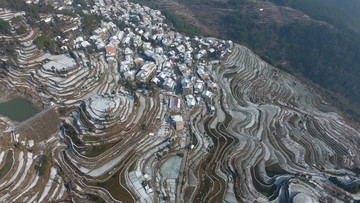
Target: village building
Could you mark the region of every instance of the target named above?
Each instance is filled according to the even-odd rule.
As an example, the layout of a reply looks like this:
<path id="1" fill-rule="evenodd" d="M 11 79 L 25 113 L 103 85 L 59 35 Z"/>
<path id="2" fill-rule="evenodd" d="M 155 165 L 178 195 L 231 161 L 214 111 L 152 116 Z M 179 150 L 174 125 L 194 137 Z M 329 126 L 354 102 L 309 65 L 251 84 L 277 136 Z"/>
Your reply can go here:
<path id="1" fill-rule="evenodd" d="M 207 90 L 203 92 L 202 95 L 203 96 L 205 100 L 210 101 L 213 97 L 213 93 Z"/>
<path id="2" fill-rule="evenodd" d="M 170 78 L 166 78 L 163 84 L 163 88 L 168 91 L 174 91 L 176 83 L 174 80 Z"/>
<path id="3" fill-rule="evenodd" d="M 112 46 L 106 46 L 105 49 L 107 58 L 108 57 L 115 57 L 116 53 L 116 49 Z"/>
<path id="4" fill-rule="evenodd" d="M 185 96 L 186 104 L 189 108 L 193 108 L 196 104 L 196 101 L 193 95 L 187 95 Z"/>
<path id="5" fill-rule="evenodd" d="M 173 116 L 171 117 L 173 125 L 175 129 L 175 130 L 180 131 L 178 130 L 183 130 L 185 126 L 185 123 L 182 116 L 178 115 Z"/>
<path id="6" fill-rule="evenodd" d="M 179 111 L 181 107 L 181 100 L 179 98 L 175 97 L 171 98 L 169 100 L 169 108 L 170 110 Z"/>
<path id="7" fill-rule="evenodd" d="M 205 69 L 199 68 L 198 67 L 197 73 L 200 79 L 204 81 L 208 79 L 209 79 L 209 75 L 203 70 Z"/>
<path id="8" fill-rule="evenodd" d="M 202 82 L 197 82 L 194 86 L 194 93 L 196 94 L 201 93 L 204 89 L 204 83 Z"/>
<path id="9" fill-rule="evenodd" d="M 145 63 L 141 68 L 139 72 L 136 75 L 136 79 L 140 81 L 140 82 L 144 82 L 144 83 L 149 81 L 156 72 L 156 65 L 154 63 L 150 62 L 149 63 Z"/>

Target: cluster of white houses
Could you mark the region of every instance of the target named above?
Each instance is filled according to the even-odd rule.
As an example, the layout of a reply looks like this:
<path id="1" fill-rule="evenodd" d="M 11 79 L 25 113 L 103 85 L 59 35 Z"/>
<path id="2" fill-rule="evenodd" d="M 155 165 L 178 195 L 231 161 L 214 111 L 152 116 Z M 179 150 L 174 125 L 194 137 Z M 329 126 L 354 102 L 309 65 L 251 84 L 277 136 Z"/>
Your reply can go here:
<path id="1" fill-rule="evenodd" d="M 113 22 L 102 22 L 101 27 L 95 30 L 89 40 L 92 43 L 99 49 L 103 49 L 106 55 L 108 62 L 118 66 L 119 73 L 126 80 L 148 84 L 164 89 L 166 91 L 180 93 L 183 97 L 187 106 L 191 108 L 201 101 L 210 101 L 216 88 L 216 84 L 212 80 L 208 72 L 212 65 L 209 62 L 216 58 L 222 57 L 232 49 L 233 43 L 230 41 L 226 41 L 212 38 L 188 37 L 176 32 L 172 31 L 165 22 L 164 16 L 159 11 L 155 11 L 145 6 L 141 6 L 137 4 L 132 4 L 125 0 L 121 1 L 116 1 L 110 5 L 100 0 L 96 2 L 91 11 L 93 13 L 107 16 L 111 19 L 123 23 L 121 28 Z"/>

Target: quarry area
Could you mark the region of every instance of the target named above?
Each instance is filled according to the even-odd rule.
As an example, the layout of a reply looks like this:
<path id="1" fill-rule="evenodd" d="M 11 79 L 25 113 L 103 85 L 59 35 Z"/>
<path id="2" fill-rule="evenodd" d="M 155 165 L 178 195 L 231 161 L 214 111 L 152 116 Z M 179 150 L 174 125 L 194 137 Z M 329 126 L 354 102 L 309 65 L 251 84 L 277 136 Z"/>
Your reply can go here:
<path id="1" fill-rule="evenodd" d="M 4 94 L 0 99 L 0 104 L 11 99 L 4 96 L 6 91 L 17 91 L 18 96 L 32 103 L 39 111 L 25 120 L 17 121 L 5 115 L 0 115 L 0 202 L 230 202 L 360 202 L 360 129 L 358 124 L 348 122 L 337 109 L 333 108 L 317 94 L 315 90 L 288 74 L 267 64 L 245 47 L 228 40 L 199 36 L 187 36 L 176 31 L 161 12 L 126 0 L 50 1 L 29 0 L 24 2 L 26 11 L 0 7 L 0 18 L 11 26 L 10 33 L 0 35 L 0 88 Z M 42 10 L 34 19 L 31 8 L 39 8 L 41 3 L 54 10 L 50 13 Z M 47 34 L 47 28 L 60 31 L 53 36 Z"/>

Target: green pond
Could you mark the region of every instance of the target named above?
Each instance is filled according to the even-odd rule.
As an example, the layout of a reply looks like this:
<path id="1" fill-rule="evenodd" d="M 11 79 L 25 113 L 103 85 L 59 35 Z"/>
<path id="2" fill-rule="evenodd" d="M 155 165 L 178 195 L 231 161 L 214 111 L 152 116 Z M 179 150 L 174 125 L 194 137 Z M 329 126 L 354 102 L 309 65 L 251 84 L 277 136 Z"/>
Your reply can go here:
<path id="1" fill-rule="evenodd" d="M 38 112 L 38 110 L 32 106 L 30 102 L 24 99 L 21 99 L 17 98 L 19 99 L 14 99 L 7 102 L 3 103 L 0 104 L 0 114 L 9 118 L 15 121 L 21 121 L 25 120 L 29 118 Z"/>

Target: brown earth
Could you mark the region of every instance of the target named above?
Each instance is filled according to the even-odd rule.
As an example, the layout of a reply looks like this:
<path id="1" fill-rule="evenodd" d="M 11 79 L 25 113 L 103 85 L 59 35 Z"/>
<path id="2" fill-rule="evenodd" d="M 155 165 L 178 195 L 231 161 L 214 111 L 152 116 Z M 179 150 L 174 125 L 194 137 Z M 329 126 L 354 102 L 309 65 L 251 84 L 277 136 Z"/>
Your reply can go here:
<path id="1" fill-rule="evenodd" d="M 46 109 L 34 116 L 29 119 L 18 124 L 15 129 L 15 134 L 19 134 L 28 138 L 29 139 L 35 140 L 36 142 L 43 141 L 47 139 L 57 132 L 58 132 L 61 121 L 54 107 L 53 107 Z"/>

